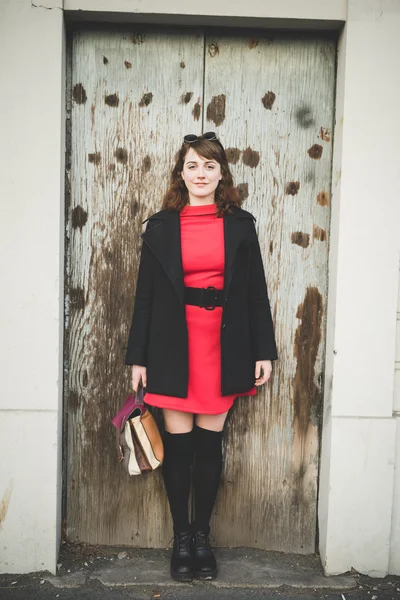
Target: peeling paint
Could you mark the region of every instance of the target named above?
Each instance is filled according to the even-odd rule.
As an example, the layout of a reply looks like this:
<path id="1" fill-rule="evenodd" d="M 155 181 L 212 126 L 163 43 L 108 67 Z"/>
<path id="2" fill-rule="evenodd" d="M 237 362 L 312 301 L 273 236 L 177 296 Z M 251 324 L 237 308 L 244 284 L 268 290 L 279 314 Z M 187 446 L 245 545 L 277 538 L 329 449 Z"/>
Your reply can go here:
<path id="1" fill-rule="evenodd" d="M 85 225 L 87 221 L 88 215 L 87 211 L 86 211 L 79 205 L 73 209 L 72 214 L 72 228 L 75 229 L 79 228 L 81 230 Z"/>
<path id="2" fill-rule="evenodd" d="M 243 151 L 242 159 L 244 164 L 252 168 L 254 168 L 258 166 L 260 158 L 260 155 L 258 151 L 252 150 L 249 146 L 247 149 Z"/>
<path id="3" fill-rule="evenodd" d="M 144 42 L 144 36 L 140 34 L 133 34 L 131 40 L 133 44 L 143 44 Z"/>
<path id="4" fill-rule="evenodd" d="M 106 95 L 105 98 L 105 104 L 111 107 L 117 107 L 119 104 L 119 97 L 117 93 L 113 93 L 115 94 Z"/>
<path id="5" fill-rule="evenodd" d="M 322 334 L 321 328 L 323 312 L 323 299 L 317 287 L 308 287 L 303 301 L 298 307 L 296 316 L 301 322 L 297 327 L 294 344 L 294 353 L 297 360 L 296 371 L 293 381 L 293 419 L 294 427 L 300 439 L 306 440 L 307 430 L 311 420 L 313 425 L 318 425 L 316 418 L 321 407 L 322 391 L 314 382 L 315 372 L 315 365 Z"/>
<path id="6" fill-rule="evenodd" d="M 309 156 L 314 159 L 320 159 L 322 155 L 323 151 L 323 147 L 322 146 L 318 144 L 314 144 L 308 151 Z"/>
<path id="7" fill-rule="evenodd" d="M 222 124 L 225 119 L 226 100 L 226 96 L 223 94 L 217 96 L 213 96 L 212 101 L 208 104 L 206 117 L 208 121 L 212 121 L 218 126 Z"/>
<path id="8" fill-rule="evenodd" d="M 8 512 L 14 483 L 12 478 L 9 482 L 8 486 L 3 495 L 0 504 L 0 531 L 1 531 Z"/>
<path id="9" fill-rule="evenodd" d="M 322 206 L 328 206 L 329 204 L 329 193 L 323 190 L 317 196 L 317 202 Z"/>
<path id="10" fill-rule="evenodd" d="M 308 247 L 310 239 L 310 235 L 306 233 L 298 231 L 291 234 L 291 240 L 293 244 L 296 244 L 304 248 Z"/>
<path id="11" fill-rule="evenodd" d="M 269 91 L 262 97 L 261 101 L 265 109 L 270 110 L 271 110 L 276 98 L 275 92 Z"/>
<path id="12" fill-rule="evenodd" d="M 292 493 L 291 503 L 295 510 L 307 510 L 309 503 L 314 504 L 316 491 L 313 482 L 315 475 L 313 467 L 310 461 L 310 449 L 315 443 L 315 431 L 320 424 L 320 419 L 322 404 L 322 387 L 314 381 L 320 382 L 319 373 L 315 373 L 315 366 L 322 335 L 323 299 L 317 287 L 308 287 L 303 301 L 298 307 L 296 317 L 302 321 L 296 329 L 294 344 L 294 354 L 297 360 L 295 375 L 293 379 L 293 415 L 292 419 L 293 437 L 293 466 L 295 470 L 293 474 Z M 318 455 L 317 449 L 314 454 Z"/>
<path id="13" fill-rule="evenodd" d="M 213 43 L 209 45 L 208 49 L 208 53 L 212 59 L 213 58 L 219 54 L 219 48 L 217 44 Z"/>
<path id="14" fill-rule="evenodd" d="M 313 239 L 315 239 L 321 241 L 326 241 L 327 237 L 326 229 L 324 229 L 316 225 L 314 225 L 313 230 Z"/>
<path id="15" fill-rule="evenodd" d="M 259 42 L 259 40 L 254 39 L 250 39 L 248 43 L 248 46 L 251 50 L 252 49 L 258 46 Z"/>
<path id="16" fill-rule="evenodd" d="M 192 112 L 193 117 L 195 121 L 198 121 L 200 117 L 201 113 L 201 105 L 199 99 L 194 106 Z"/>
<path id="17" fill-rule="evenodd" d="M 85 90 L 82 84 L 80 83 L 79 83 L 74 86 L 72 94 L 73 100 L 74 100 L 76 104 L 85 104 L 87 100 L 87 95 Z"/>
<path id="18" fill-rule="evenodd" d="M 293 196 L 297 194 L 300 188 L 300 182 L 298 181 L 291 181 L 293 182 L 288 182 L 285 187 L 285 194 L 288 195 L 293 195 Z"/>
<path id="19" fill-rule="evenodd" d="M 248 183 L 241 183 L 236 186 L 240 196 L 243 202 L 249 195 L 248 184 Z"/>
<path id="20" fill-rule="evenodd" d="M 123 164 L 127 164 L 128 158 L 128 153 L 126 149 L 121 147 L 119 147 L 115 152 L 115 157 L 118 162 Z"/>
<path id="21" fill-rule="evenodd" d="M 321 127 L 320 131 L 320 135 L 321 139 L 327 142 L 330 142 L 331 140 L 331 131 L 330 129 Z"/>
<path id="22" fill-rule="evenodd" d="M 148 106 L 151 103 L 153 98 L 153 94 L 150 92 L 144 94 L 143 95 L 139 103 L 139 106 L 142 107 Z"/>
<path id="23" fill-rule="evenodd" d="M 181 99 L 181 103 L 185 104 L 189 103 L 193 95 L 193 92 L 187 92 L 183 94 L 182 93 Z"/>
<path id="24" fill-rule="evenodd" d="M 88 155 L 88 159 L 89 163 L 95 164 L 97 165 L 99 164 L 101 160 L 101 156 L 100 152 L 95 152 L 97 153 L 89 153 Z"/>
<path id="25" fill-rule="evenodd" d="M 240 157 L 241 153 L 240 149 L 233 147 L 231 147 L 224 150 L 227 158 L 228 163 L 232 164 L 236 164 L 238 161 Z"/>

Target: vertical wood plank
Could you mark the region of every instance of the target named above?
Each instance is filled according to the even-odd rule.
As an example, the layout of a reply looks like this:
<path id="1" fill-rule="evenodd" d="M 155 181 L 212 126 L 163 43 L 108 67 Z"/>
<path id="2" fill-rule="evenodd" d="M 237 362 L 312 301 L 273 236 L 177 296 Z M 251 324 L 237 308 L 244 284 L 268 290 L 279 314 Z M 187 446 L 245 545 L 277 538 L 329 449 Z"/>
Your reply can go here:
<path id="1" fill-rule="evenodd" d="M 330 203 L 330 189 L 334 96 L 335 45 L 333 41 L 300 35 L 252 35 L 245 38 L 219 35 L 206 37 L 206 49 L 204 130 L 216 130 L 227 150 L 235 180 L 245 200 L 243 207 L 255 214 L 270 296 L 280 359 L 275 364 L 271 380 L 253 399 L 239 398 L 230 416 L 225 443 L 225 461 L 223 482 L 219 492 L 213 527 L 218 545 L 246 545 L 276 550 L 309 553 L 315 550 L 320 415 L 322 406 Z"/>
<path id="2" fill-rule="evenodd" d="M 71 540 L 103 544 L 126 544 L 145 547 L 165 546 L 171 535 L 171 523 L 160 472 L 129 479 L 117 463 L 111 419 L 120 407 L 130 387 L 130 369 L 125 368 L 124 359 L 134 298 L 143 220 L 159 209 L 176 151 L 180 146 L 182 134 L 189 132 L 200 133 L 203 74 L 203 32 L 165 33 L 154 30 L 128 33 L 97 31 L 76 33 L 73 42 L 71 204 L 67 234 L 69 241 L 69 385 L 67 532 Z"/>

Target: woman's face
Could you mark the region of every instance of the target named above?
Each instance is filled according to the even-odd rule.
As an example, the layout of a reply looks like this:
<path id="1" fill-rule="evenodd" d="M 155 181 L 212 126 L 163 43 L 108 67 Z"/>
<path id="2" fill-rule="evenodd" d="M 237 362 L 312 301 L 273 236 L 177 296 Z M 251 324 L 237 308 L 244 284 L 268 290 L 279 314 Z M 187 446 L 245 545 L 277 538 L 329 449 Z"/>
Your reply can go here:
<path id="1" fill-rule="evenodd" d="M 212 159 L 206 159 L 200 156 L 190 147 L 184 160 L 182 175 L 190 196 L 198 197 L 204 200 L 208 196 L 213 198 L 215 189 L 217 188 L 219 182 L 222 178 L 220 163 Z"/>

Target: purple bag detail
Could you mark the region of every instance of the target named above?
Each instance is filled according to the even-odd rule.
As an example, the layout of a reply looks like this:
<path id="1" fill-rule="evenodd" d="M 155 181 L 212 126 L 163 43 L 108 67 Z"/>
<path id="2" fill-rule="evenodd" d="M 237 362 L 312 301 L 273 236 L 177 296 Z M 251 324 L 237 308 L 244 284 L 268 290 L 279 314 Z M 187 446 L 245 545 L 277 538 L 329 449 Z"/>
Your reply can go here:
<path id="1" fill-rule="evenodd" d="M 124 404 L 117 414 L 112 420 L 113 425 L 120 431 L 122 432 L 126 422 L 131 414 L 135 411 L 137 411 L 136 416 L 140 415 L 142 416 L 146 410 L 144 403 L 144 397 L 145 393 L 142 386 L 140 384 L 136 395 L 131 393 L 127 396 Z"/>

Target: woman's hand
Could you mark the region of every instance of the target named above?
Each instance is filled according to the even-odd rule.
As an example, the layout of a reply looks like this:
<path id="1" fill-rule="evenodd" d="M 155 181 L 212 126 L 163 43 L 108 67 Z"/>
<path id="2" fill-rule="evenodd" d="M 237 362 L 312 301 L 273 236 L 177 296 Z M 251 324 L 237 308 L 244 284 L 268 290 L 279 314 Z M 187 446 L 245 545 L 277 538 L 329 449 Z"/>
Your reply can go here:
<path id="1" fill-rule="evenodd" d="M 146 388 L 147 382 L 147 372 L 146 367 L 137 365 L 133 365 L 132 368 L 132 387 L 134 392 L 137 393 L 138 388 L 140 379 L 142 380 L 142 386 Z"/>
<path id="2" fill-rule="evenodd" d="M 270 377 L 272 370 L 272 362 L 269 360 L 262 360 L 260 361 L 256 361 L 255 372 L 255 386 L 259 386 L 265 383 Z M 261 371 L 262 370 L 263 374 L 261 377 Z"/>

